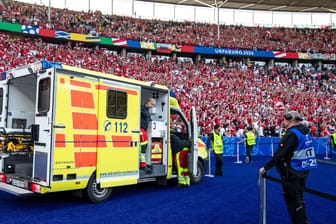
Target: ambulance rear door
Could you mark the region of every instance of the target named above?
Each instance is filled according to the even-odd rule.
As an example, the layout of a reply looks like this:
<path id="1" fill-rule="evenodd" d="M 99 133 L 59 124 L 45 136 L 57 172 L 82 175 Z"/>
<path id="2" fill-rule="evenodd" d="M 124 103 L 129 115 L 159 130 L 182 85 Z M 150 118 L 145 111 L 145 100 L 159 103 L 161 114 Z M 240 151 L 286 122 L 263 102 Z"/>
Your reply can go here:
<path id="1" fill-rule="evenodd" d="M 54 96 L 55 69 L 53 66 L 37 76 L 37 102 L 35 118 L 35 130 L 38 134 L 38 138 L 35 139 L 34 146 L 33 174 L 33 180 L 41 185 L 46 186 L 50 186 L 51 176 L 50 178 L 51 168 L 51 163 L 52 149 L 51 145 L 52 141 L 52 131 L 53 133 L 52 124 L 53 124 Z"/>
<path id="2" fill-rule="evenodd" d="M 190 138 L 192 142 L 191 147 L 191 160 L 189 160 L 189 168 L 191 173 L 195 176 L 197 175 L 197 171 L 198 153 L 198 132 L 197 128 L 196 111 L 194 106 L 192 106 L 190 112 L 190 124 L 191 138 Z"/>
<path id="3" fill-rule="evenodd" d="M 119 81 L 107 80 L 101 79 L 99 87 L 99 105 L 98 136 L 103 136 L 106 141 L 106 147 L 99 147 L 97 150 L 97 179 L 102 188 L 109 187 L 136 184 L 139 176 L 139 150 L 140 122 L 140 91 L 141 87 L 139 86 Z"/>

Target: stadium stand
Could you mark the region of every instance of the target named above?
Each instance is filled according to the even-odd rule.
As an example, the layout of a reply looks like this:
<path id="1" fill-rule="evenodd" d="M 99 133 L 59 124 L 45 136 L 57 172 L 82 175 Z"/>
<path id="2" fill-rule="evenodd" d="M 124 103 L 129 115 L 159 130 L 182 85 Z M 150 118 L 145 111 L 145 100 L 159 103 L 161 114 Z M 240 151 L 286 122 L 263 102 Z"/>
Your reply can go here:
<path id="1" fill-rule="evenodd" d="M 163 21 L 157 20 L 139 19 L 130 17 L 111 15 L 103 15 L 100 11 L 80 12 L 64 9 L 51 8 L 50 19 L 49 23 L 47 13 L 48 9 L 46 6 L 23 4 L 19 2 L 9 1 L 7 7 L 2 16 L 2 21 L 17 23 L 25 25 L 38 26 L 42 28 L 48 28 L 70 32 L 92 34 L 115 38 L 165 43 L 203 46 L 266 50 L 302 52 L 336 53 L 336 40 L 332 37 L 336 36 L 336 31 L 328 27 L 321 29 L 302 29 L 278 27 L 269 28 L 259 27 L 231 26 L 220 25 L 220 34 L 221 38 L 217 40 L 217 25 L 204 23 Z"/>
<path id="2" fill-rule="evenodd" d="M 335 128 L 336 101 L 335 94 L 336 70 L 334 65 L 326 67 L 321 70 L 311 65 L 301 65 L 294 67 L 289 65 L 279 64 L 271 68 L 262 65 L 229 59 L 225 63 L 220 63 L 215 60 L 208 64 L 206 60 L 201 60 L 197 63 L 187 60 L 178 60 L 172 57 L 163 57 L 159 55 L 133 54 L 122 55 L 117 53 L 115 49 L 110 49 L 99 46 L 88 46 L 81 43 L 67 42 L 63 43 L 52 39 L 43 39 L 2 32 L 0 36 L 0 72 L 22 65 L 43 59 L 54 61 L 98 71 L 144 80 L 152 81 L 169 86 L 176 94 L 182 109 L 186 110 L 193 106 L 197 108 L 199 125 L 203 134 L 209 133 L 216 123 L 225 127 L 226 135 L 231 136 L 236 136 L 239 129 L 252 125 L 257 129 L 260 136 L 279 135 L 282 120 L 281 113 L 284 109 L 299 110 L 308 122 L 314 135 L 320 137 L 329 135 L 331 130 Z M 36 26 L 44 28 L 135 40 L 150 41 L 179 44 L 250 49 L 279 50 L 322 52 L 336 53 L 335 29 L 301 29 L 222 26 L 221 30 L 222 40 L 217 40 L 214 34 L 217 28 L 212 25 L 187 22 L 183 23 L 159 21 L 155 20 L 143 20 L 127 17 L 103 15 L 99 12 L 76 12 L 65 9 L 58 9 L 52 8 L 52 23 L 48 22 L 45 6 L 25 4 L 10 1 L 2 12 L 1 21 Z"/>

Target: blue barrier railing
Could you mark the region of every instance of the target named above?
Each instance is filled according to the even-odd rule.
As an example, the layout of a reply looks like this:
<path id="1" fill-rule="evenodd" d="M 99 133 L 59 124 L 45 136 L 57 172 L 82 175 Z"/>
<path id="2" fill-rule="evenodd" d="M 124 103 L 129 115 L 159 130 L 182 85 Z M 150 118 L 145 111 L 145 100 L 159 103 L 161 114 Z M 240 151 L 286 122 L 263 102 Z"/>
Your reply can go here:
<path id="1" fill-rule="evenodd" d="M 256 144 L 253 149 L 252 155 L 264 155 L 268 156 L 272 155 L 277 150 L 280 139 L 279 137 L 258 137 L 256 140 Z M 224 149 L 223 156 L 236 156 L 239 149 L 239 155 L 245 155 L 245 149 L 244 142 L 238 143 L 244 138 L 236 137 L 223 137 L 223 141 Z M 313 138 L 313 147 L 314 145 L 316 155 L 325 155 L 331 152 L 331 150 L 328 137 L 321 137 L 319 138 Z M 207 137 L 203 137 L 202 140 L 206 143 L 207 141 Z M 237 148 L 237 144 L 239 144 L 238 146 Z"/>

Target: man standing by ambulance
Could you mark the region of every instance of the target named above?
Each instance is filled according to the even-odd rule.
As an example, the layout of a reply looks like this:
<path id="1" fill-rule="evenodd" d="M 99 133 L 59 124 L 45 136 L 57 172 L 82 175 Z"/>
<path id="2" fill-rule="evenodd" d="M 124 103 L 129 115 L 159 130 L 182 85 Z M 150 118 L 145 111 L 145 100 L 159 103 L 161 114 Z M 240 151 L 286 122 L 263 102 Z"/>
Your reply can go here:
<path id="1" fill-rule="evenodd" d="M 148 165 L 146 161 L 150 161 L 149 160 L 146 156 L 146 152 L 148 147 L 148 129 L 149 123 L 151 120 L 151 115 L 149 111 L 149 109 L 155 107 L 156 103 L 156 101 L 154 98 L 150 98 L 146 100 L 146 102 L 141 107 L 141 112 L 140 129 L 141 133 L 140 134 L 140 144 L 141 148 L 140 157 L 140 169 L 144 170 L 148 173 L 152 172 L 151 171 L 151 168 L 149 164 Z"/>

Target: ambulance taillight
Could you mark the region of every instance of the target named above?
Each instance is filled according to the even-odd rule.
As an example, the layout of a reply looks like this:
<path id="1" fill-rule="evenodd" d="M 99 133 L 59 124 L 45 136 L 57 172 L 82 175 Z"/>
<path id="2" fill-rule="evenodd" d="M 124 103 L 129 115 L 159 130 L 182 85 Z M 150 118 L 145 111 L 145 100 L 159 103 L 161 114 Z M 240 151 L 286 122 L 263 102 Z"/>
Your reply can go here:
<path id="1" fill-rule="evenodd" d="M 38 184 L 33 183 L 31 186 L 31 191 L 36 193 L 40 193 L 41 191 L 41 186 Z"/>
<path id="2" fill-rule="evenodd" d="M 7 178 L 6 175 L 2 174 L 0 174 L 0 182 L 6 182 Z"/>

